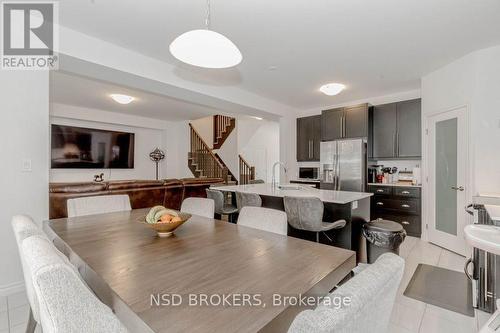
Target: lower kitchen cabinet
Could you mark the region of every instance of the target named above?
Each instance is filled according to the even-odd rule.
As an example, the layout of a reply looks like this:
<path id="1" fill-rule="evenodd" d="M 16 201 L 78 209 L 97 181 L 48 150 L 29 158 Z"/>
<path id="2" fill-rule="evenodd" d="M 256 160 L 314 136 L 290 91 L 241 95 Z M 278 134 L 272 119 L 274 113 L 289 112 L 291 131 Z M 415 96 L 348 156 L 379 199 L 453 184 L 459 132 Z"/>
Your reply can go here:
<path id="1" fill-rule="evenodd" d="M 417 187 L 385 186 L 372 185 L 368 187 L 368 191 L 375 194 L 371 199 L 371 220 L 382 218 L 380 219 L 390 220 L 401 224 L 409 236 L 421 237 L 421 189 Z"/>

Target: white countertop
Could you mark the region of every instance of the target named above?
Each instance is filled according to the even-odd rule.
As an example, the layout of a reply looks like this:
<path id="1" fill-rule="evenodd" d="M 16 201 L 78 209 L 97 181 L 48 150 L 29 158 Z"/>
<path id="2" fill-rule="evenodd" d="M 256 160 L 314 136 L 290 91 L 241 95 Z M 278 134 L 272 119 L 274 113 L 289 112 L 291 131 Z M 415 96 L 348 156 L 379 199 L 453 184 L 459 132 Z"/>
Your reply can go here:
<path id="1" fill-rule="evenodd" d="M 369 186 L 386 186 L 403 187 L 415 187 L 419 188 L 422 186 L 420 185 L 416 185 L 400 183 L 368 183 Z"/>
<path id="2" fill-rule="evenodd" d="M 341 191 L 323 190 L 298 184 L 290 184 L 295 185 L 300 189 L 283 189 L 273 188 L 272 185 L 267 183 L 268 184 L 256 184 L 227 186 L 218 186 L 212 187 L 213 189 L 228 192 L 237 192 L 253 193 L 266 196 L 282 197 L 286 196 L 305 197 L 316 197 L 323 201 L 328 203 L 345 204 L 364 199 L 373 195 L 372 193 Z"/>

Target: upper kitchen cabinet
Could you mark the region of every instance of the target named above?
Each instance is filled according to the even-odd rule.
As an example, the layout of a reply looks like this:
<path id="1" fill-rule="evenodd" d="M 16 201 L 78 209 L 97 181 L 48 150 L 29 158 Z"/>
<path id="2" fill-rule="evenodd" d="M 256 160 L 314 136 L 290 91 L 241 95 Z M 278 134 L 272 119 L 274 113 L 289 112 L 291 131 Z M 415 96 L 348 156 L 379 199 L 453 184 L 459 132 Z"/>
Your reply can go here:
<path id="1" fill-rule="evenodd" d="M 416 99 L 397 103 L 398 113 L 397 117 L 398 121 L 397 155 L 402 158 L 417 157 L 421 157 L 421 99 Z"/>
<path id="2" fill-rule="evenodd" d="M 412 158 L 420 158 L 421 154 L 421 99 L 415 99 L 406 101 L 375 106 L 371 112 L 370 127 L 371 125 L 370 136 L 371 151 L 370 158 L 377 159 Z"/>
<path id="3" fill-rule="evenodd" d="M 317 116 L 305 117 L 297 119 L 297 161 L 319 161 L 320 159 L 321 123 L 321 116 Z"/>
<path id="4" fill-rule="evenodd" d="M 362 105 L 353 106 L 322 111 L 321 118 L 321 141 L 330 141 L 339 139 L 368 137 L 369 104 L 360 104 Z"/>
<path id="5" fill-rule="evenodd" d="M 330 141 L 340 139 L 343 137 L 343 122 L 344 108 L 338 108 L 336 109 L 326 110 L 321 112 L 321 141 Z"/>

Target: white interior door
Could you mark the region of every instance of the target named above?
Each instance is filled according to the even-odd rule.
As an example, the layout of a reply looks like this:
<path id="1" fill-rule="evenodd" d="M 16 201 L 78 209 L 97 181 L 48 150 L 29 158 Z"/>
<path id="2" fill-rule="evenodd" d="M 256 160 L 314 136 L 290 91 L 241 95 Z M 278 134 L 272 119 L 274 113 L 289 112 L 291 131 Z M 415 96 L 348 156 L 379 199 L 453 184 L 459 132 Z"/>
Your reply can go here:
<path id="1" fill-rule="evenodd" d="M 467 199 L 468 149 L 467 109 L 463 107 L 428 117 L 428 161 L 429 165 L 428 184 L 429 203 L 428 220 L 428 234 L 430 242 L 462 255 L 466 255 L 466 244 L 464 238 L 463 230 L 468 220 L 464 209 Z"/>

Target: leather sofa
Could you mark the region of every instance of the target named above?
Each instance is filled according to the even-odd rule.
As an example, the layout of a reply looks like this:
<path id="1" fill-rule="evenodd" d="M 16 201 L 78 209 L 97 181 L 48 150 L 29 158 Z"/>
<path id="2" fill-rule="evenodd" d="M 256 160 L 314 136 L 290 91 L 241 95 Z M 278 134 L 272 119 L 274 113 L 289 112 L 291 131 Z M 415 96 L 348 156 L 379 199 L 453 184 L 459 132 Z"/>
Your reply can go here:
<path id="1" fill-rule="evenodd" d="M 116 194 L 126 194 L 129 196 L 131 205 L 133 209 L 144 208 L 160 205 L 174 209 L 179 209 L 183 200 L 188 197 L 206 197 L 205 189 L 214 184 L 220 184 L 224 181 L 219 178 L 185 178 L 183 179 L 147 180 L 129 180 L 101 182 L 53 183 L 49 183 L 49 215 L 50 219 L 67 217 L 67 210 L 66 203 L 68 199 L 87 196 L 111 195 Z"/>

